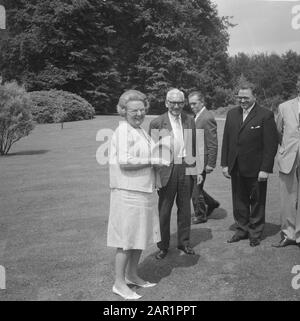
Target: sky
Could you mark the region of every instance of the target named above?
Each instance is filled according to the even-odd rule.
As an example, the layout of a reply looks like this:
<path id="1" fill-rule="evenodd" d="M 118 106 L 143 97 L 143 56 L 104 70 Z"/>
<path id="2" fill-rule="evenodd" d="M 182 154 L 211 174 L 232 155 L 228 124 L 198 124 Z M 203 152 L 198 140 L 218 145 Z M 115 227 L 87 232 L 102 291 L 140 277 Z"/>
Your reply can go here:
<path id="1" fill-rule="evenodd" d="M 300 54 L 300 0 L 211 0 L 211 2 L 216 4 L 220 16 L 232 16 L 230 21 L 237 25 L 229 30 L 230 35 L 230 39 L 228 51 L 230 55 L 234 55 L 239 52 L 243 52 L 248 54 L 261 53 L 274 53 L 281 54 L 291 49 Z"/>

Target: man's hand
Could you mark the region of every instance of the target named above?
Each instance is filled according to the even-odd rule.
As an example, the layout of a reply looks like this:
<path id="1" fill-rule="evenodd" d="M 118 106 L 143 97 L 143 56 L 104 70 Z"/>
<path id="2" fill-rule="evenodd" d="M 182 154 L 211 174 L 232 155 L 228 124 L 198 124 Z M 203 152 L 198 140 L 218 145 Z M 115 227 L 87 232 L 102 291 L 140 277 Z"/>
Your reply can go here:
<path id="1" fill-rule="evenodd" d="M 203 180 L 203 178 L 202 174 L 197 174 L 197 185 L 201 184 Z"/>
<path id="2" fill-rule="evenodd" d="M 258 175 L 258 180 L 259 182 L 263 181 L 267 181 L 269 174 L 267 172 L 261 171 L 260 171 Z"/>
<path id="3" fill-rule="evenodd" d="M 214 168 L 208 165 L 205 167 L 205 172 L 208 174 L 212 172 L 214 169 Z"/>
<path id="4" fill-rule="evenodd" d="M 170 162 L 164 159 L 160 158 L 152 158 L 151 161 L 151 165 L 155 167 L 156 168 L 160 168 L 164 166 L 170 166 Z"/>
<path id="5" fill-rule="evenodd" d="M 222 171 L 224 176 L 229 179 L 231 178 L 231 177 L 228 172 L 228 167 L 223 167 Z"/>

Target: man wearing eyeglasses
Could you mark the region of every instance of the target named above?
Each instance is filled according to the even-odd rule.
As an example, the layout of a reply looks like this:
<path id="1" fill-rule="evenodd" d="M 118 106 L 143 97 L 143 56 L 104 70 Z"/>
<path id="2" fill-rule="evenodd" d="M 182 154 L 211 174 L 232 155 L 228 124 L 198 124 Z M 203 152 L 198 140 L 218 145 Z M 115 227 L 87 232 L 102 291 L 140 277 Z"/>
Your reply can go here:
<path id="1" fill-rule="evenodd" d="M 237 242 L 243 239 L 249 238 L 251 247 L 259 245 L 260 243 L 265 221 L 265 209 L 267 185 L 267 180 L 269 175 L 272 171 L 278 143 L 276 126 L 273 112 L 257 105 L 252 86 L 249 82 L 240 87 L 237 98 L 239 103 L 239 107 L 234 108 L 227 113 L 223 136 L 221 160 L 221 165 L 223 168 L 223 175 L 227 178 L 231 178 L 233 209 L 233 214 L 236 225 L 236 232 L 228 242 L 229 243 Z"/>
<path id="2" fill-rule="evenodd" d="M 168 253 L 170 238 L 170 225 L 171 213 L 174 201 L 176 196 L 177 214 L 177 248 L 188 254 L 193 254 L 195 253 L 190 244 L 191 208 L 191 197 L 195 176 L 188 175 L 186 170 L 193 165 L 187 163 L 186 160 L 189 152 L 186 144 L 192 140 L 192 146 L 193 154 L 195 155 L 195 143 L 196 134 L 194 120 L 192 117 L 183 112 L 185 101 L 184 93 L 177 89 L 173 89 L 167 92 L 165 106 L 169 111 L 151 121 L 149 129 L 150 134 L 153 138 L 153 133 L 158 130 L 162 132 L 166 132 L 171 136 L 174 143 L 173 148 L 173 161 L 169 167 L 161 168 L 159 173 L 162 186 L 159 191 L 159 211 L 161 235 L 161 241 L 157 244 L 159 251 L 156 256 L 157 259 L 163 259 Z M 199 173 L 197 181 L 201 181 L 202 177 Z M 190 138 L 185 137 L 188 133 L 192 133 Z"/>

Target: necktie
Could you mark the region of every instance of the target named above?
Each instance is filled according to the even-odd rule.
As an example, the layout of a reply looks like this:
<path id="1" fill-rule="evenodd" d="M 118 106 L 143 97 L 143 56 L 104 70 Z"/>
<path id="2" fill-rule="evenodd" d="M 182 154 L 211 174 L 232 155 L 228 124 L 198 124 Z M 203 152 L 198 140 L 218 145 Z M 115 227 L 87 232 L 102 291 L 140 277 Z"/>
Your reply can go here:
<path id="1" fill-rule="evenodd" d="M 178 115 L 175 119 L 175 123 L 174 140 L 175 140 L 174 143 L 175 155 L 178 157 L 184 157 L 184 141 L 182 129 L 180 119 Z"/>
<path id="2" fill-rule="evenodd" d="M 248 110 L 243 110 L 243 122 L 244 122 L 248 115 Z"/>

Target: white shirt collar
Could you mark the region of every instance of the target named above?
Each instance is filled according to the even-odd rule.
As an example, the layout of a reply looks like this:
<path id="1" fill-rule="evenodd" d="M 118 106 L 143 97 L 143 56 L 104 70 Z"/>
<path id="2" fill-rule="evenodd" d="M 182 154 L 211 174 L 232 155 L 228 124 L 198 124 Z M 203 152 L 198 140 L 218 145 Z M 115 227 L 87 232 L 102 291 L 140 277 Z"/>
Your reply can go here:
<path id="1" fill-rule="evenodd" d="M 178 118 L 173 115 L 168 111 L 169 119 L 174 120 L 172 121 L 177 121 L 175 120 Z M 181 122 L 181 113 L 178 117 Z"/>
<path id="2" fill-rule="evenodd" d="M 249 114 L 253 108 L 255 104 L 255 101 L 252 106 L 245 110 L 246 109 L 243 109 L 243 113 L 245 114 Z"/>
<path id="3" fill-rule="evenodd" d="M 195 118 L 195 122 L 197 120 L 200 115 L 206 108 L 205 106 L 196 114 Z"/>

